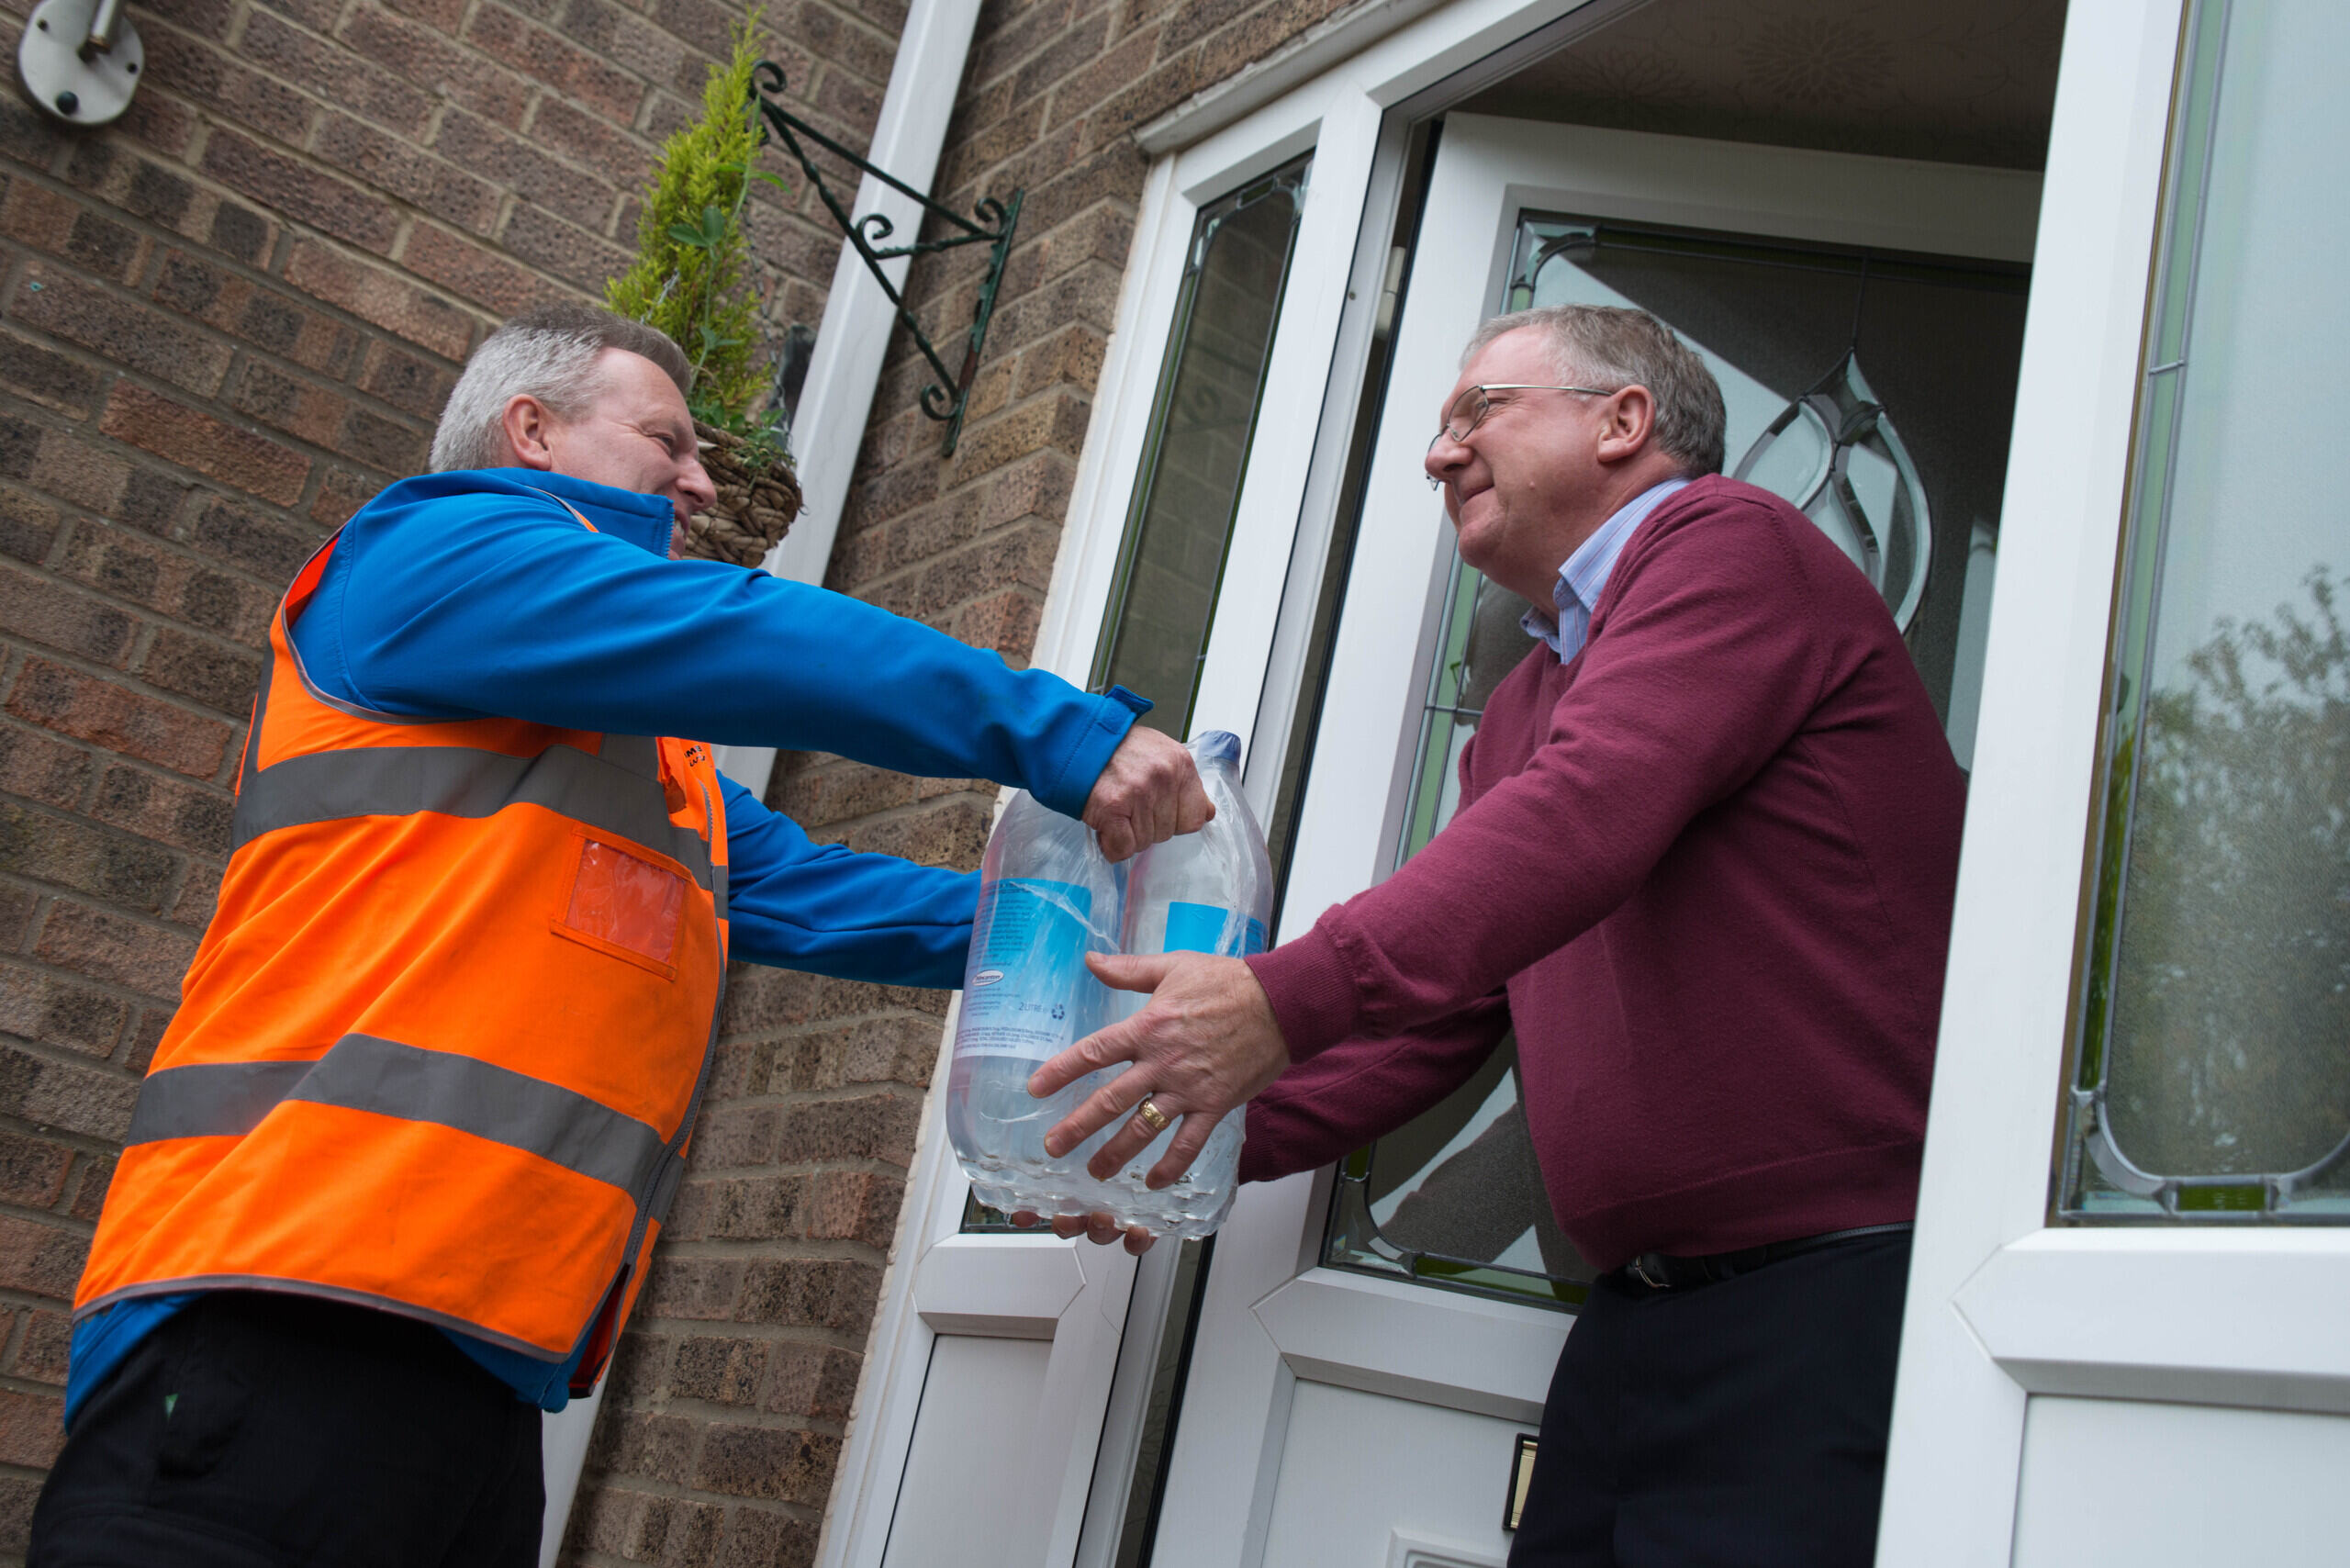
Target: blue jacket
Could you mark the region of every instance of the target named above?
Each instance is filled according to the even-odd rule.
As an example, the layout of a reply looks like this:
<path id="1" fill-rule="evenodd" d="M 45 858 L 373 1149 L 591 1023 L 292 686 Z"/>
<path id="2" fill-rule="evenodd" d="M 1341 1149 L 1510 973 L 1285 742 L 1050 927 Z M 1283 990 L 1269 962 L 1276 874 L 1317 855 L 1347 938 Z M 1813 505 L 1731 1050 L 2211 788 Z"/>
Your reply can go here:
<path id="1" fill-rule="evenodd" d="M 311 680 L 329 696 L 408 717 L 499 715 L 577 729 L 823 752 L 922 776 L 986 778 L 1023 787 L 1052 808 L 1079 815 L 1100 772 L 1147 702 L 1086 694 L 1045 671 L 1012 671 L 1000 657 L 846 596 L 717 563 L 668 560 L 669 501 L 560 476 L 507 468 L 423 476 L 394 483 L 351 519 L 292 642 Z M 844 978 L 941 989 L 960 985 L 978 876 L 812 843 L 797 824 L 726 780 L 732 956 Z M 75 1324 L 70 1359 L 65 1418 L 138 1342 L 192 1295 L 133 1301 Z M 561 1409 L 572 1361 L 557 1367 L 453 1333 L 458 1346 L 543 1409 Z M 552 496 L 575 506 L 596 528 L 588 532 Z"/>

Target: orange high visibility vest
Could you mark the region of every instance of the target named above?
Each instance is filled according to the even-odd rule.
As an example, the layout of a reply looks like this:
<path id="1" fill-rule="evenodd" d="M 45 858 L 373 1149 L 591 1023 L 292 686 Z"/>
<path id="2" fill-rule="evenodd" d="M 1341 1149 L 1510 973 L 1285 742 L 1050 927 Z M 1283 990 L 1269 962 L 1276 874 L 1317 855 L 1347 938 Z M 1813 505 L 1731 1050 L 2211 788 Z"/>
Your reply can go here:
<path id="1" fill-rule="evenodd" d="M 573 731 L 503 718 L 428 722 L 364 710 L 326 696 L 308 681 L 289 635 L 331 559 L 332 539 L 301 570 L 279 608 L 239 778 L 230 856 L 212 919 L 142 1088 L 75 1300 L 76 1316 L 132 1297 L 200 1288 L 278 1289 L 381 1307 L 557 1362 L 599 1326 L 574 1387 L 586 1388 L 643 1281 L 710 1069 L 726 957 L 726 838 L 718 776 L 707 747 L 680 741 Z"/>

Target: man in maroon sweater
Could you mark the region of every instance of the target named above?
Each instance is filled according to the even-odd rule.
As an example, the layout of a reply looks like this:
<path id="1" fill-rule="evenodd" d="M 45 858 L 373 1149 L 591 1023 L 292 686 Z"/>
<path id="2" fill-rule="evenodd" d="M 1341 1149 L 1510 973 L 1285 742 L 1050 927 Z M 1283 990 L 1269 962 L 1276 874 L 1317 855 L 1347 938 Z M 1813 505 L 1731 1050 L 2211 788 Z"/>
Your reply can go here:
<path id="1" fill-rule="evenodd" d="M 1540 639 L 1492 697 L 1461 767 L 1460 809 L 1448 828 L 1383 883 L 1329 911 L 1301 938 L 1246 961 L 1195 955 L 1102 962 L 1104 980 L 1157 994 L 1146 1010 L 1046 1064 L 1031 1086 L 1043 1092 L 1114 1059 L 1136 1062 L 1053 1133 L 1051 1148 L 1126 1118 L 1092 1164 L 1105 1173 L 1146 1147 L 1151 1112 L 1186 1121 L 1153 1182 L 1180 1175 L 1218 1116 L 1251 1098 L 1243 1175 L 1262 1180 L 1322 1164 L 1411 1118 L 1465 1079 L 1514 1025 L 1528 1121 L 1559 1224 L 1602 1274 L 1568 1341 L 1546 1406 L 1532 1495 L 1512 1565 L 1838 1564 L 1870 1562 L 1957 855 L 1964 781 L 1881 597 L 1807 518 L 1768 492 L 1722 477 L 1723 406 L 1703 363 L 1646 313 L 1571 307 L 1499 318 L 1474 340 L 1427 457 L 1468 564 L 1541 607 L 1528 622 Z"/>

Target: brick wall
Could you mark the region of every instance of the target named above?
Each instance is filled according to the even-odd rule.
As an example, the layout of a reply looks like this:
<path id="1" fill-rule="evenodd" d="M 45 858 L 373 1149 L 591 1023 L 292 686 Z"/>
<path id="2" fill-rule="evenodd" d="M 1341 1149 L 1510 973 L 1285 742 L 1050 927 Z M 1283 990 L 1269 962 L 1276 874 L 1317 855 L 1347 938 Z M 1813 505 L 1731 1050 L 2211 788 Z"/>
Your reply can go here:
<path id="1" fill-rule="evenodd" d="M 315 543 L 387 479 L 421 468 L 432 421 L 464 355 L 497 319 L 543 297 L 599 289 L 634 238 L 635 201 L 660 138 L 696 110 L 705 69 L 742 6 L 706 0 L 171 0 L 130 10 L 148 50 L 140 91 L 125 120 L 105 132 L 68 132 L 0 92 L 0 1559 L 15 1559 L 41 1474 L 57 1449 L 69 1300 L 141 1075 L 209 911 L 226 846 L 230 782 L 274 600 Z M 902 22 L 902 0 L 783 0 L 770 13 L 799 111 L 855 146 L 869 136 Z M 778 324 L 819 319 L 838 237 L 762 188 L 752 216 Z M 817 1206 L 844 1235 L 870 1235 L 853 1187 L 828 1183 Z M 0 38 L 12 58 L 28 0 L 0 0 Z"/>
<path id="2" fill-rule="evenodd" d="M 652 1281 L 617 1359 L 566 1547 L 566 1562 L 760 1567 L 812 1562 L 882 1282 L 940 1033 L 944 996 L 737 967 L 711 1111 Z M 1137 0 L 1125 4 L 990 0 L 984 6 L 937 184 L 956 207 L 1024 188 L 1022 222 L 957 454 L 941 458 L 941 431 L 915 405 L 929 372 L 901 332 L 882 377 L 827 582 L 1024 664 L 1033 649 L 1130 246 L 1147 162 L 1132 130 L 1341 7 L 1337 0 Z M 770 799 L 822 840 L 971 868 L 979 863 L 995 790 L 966 781 L 908 779 L 823 756 L 783 757 Z M 967 323 L 985 262 L 968 250 L 919 262 L 908 287 L 934 342 L 955 342 Z"/>
<path id="3" fill-rule="evenodd" d="M 134 10 L 150 62 L 131 112 L 110 130 L 69 133 L 0 94 L 0 1560 L 20 1551 L 30 1505 L 57 1444 L 69 1299 L 137 1089 L 209 910 L 226 846 L 230 778 L 274 600 L 313 544 L 390 477 L 416 470 L 456 366 L 495 320 L 544 297 L 593 292 L 622 263 L 654 148 L 685 117 L 739 6 L 729 0 L 172 0 Z M 744 969 L 737 974 L 709 1118 L 654 1280 L 617 1361 L 566 1554 L 572 1562 L 802 1563 L 811 1556 L 860 1369 L 938 1039 L 943 996 Z M 1146 164 L 1128 132 L 1337 8 L 1337 0 L 989 0 L 940 176 L 956 203 L 1024 186 L 1023 230 L 958 454 L 940 460 L 937 428 L 914 410 L 924 369 L 902 341 L 883 379 L 830 581 L 1023 662 L 1032 647 L 1128 249 Z M 823 837 L 961 866 L 977 864 L 993 790 L 964 780 L 912 781 L 822 756 L 786 757 L 771 796 Z M 902 23 L 903 0 L 778 0 L 769 19 L 799 111 L 854 146 L 869 135 Z M 838 242 L 806 194 L 759 189 L 750 218 L 776 325 L 818 320 Z M 912 293 L 939 342 L 967 323 L 980 263 L 968 251 L 917 265 Z M 28 0 L 0 0 L 0 42 L 12 49 Z"/>

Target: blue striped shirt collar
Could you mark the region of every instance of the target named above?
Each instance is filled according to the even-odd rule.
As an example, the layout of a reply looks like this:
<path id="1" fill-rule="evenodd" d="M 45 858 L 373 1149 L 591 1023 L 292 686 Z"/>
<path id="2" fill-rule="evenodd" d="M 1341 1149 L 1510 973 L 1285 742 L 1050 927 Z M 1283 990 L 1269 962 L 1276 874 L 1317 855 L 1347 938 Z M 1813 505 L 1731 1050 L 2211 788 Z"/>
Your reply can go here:
<path id="1" fill-rule="evenodd" d="M 1542 616 L 1538 607 L 1529 609 L 1520 622 L 1528 633 L 1546 643 L 1564 664 L 1579 653 L 1587 635 L 1590 619 L 1616 562 L 1639 523 L 1665 500 L 1692 481 L 1675 477 L 1651 487 L 1615 512 L 1573 552 L 1561 568 L 1552 591 L 1557 618 Z"/>

